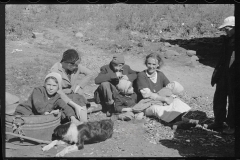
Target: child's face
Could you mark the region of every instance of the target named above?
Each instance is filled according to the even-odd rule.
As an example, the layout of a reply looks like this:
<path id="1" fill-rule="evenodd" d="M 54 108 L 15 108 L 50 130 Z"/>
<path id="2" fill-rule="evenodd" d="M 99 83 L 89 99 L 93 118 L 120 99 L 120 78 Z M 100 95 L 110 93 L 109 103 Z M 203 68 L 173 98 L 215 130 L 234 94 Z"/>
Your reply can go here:
<path id="1" fill-rule="evenodd" d="M 123 64 L 118 64 L 112 63 L 112 65 L 114 69 L 115 72 L 120 72 L 118 71 L 122 70 L 123 66 Z"/>
<path id="2" fill-rule="evenodd" d="M 173 82 L 171 82 L 165 87 L 171 90 L 173 90 L 175 86 L 175 83 Z"/>
<path id="3" fill-rule="evenodd" d="M 46 90 L 49 95 L 51 95 L 55 94 L 58 90 L 59 86 L 58 85 L 55 81 L 56 80 L 50 79 L 48 79 L 45 84 Z"/>

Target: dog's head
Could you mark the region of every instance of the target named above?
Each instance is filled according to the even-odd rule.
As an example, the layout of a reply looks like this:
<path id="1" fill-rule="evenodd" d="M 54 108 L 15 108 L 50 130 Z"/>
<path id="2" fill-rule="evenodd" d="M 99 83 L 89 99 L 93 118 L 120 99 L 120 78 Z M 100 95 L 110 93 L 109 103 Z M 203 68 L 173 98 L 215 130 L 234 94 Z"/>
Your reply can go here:
<path id="1" fill-rule="evenodd" d="M 109 119 L 104 119 L 106 120 L 102 120 L 102 123 L 106 126 L 108 127 L 106 128 L 113 128 L 114 124 L 113 120 Z"/>
<path id="2" fill-rule="evenodd" d="M 54 129 L 54 131 L 52 135 L 52 140 L 62 140 L 63 137 L 67 132 L 71 124 L 69 121 L 68 123 L 62 124 L 58 126 Z"/>

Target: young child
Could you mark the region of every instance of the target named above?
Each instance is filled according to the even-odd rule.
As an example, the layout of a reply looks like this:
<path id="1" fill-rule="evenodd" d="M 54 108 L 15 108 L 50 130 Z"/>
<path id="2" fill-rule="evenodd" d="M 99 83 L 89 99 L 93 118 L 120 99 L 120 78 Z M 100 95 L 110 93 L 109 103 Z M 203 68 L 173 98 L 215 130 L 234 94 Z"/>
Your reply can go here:
<path id="1" fill-rule="evenodd" d="M 134 91 L 132 86 L 132 82 L 129 81 L 124 79 L 120 79 L 119 82 L 119 83 L 116 87 L 119 92 L 120 93 L 115 94 L 114 97 L 115 100 L 114 105 L 115 112 L 120 113 L 118 116 L 118 119 L 125 120 L 130 120 L 134 118 L 134 115 L 132 111 L 132 107 L 137 103 L 137 95 Z"/>
<path id="2" fill-rule="evenodd" d="M 183 93 L 184 89 L 183 86 L 179 83 L 175 81 L 173 81 L 168 84 L 167 85 L 167 86 L 163 88 L 158 92 L 157 91 L 158 95 L 166 97 L 171 97 L 176 98 L 178 94 L 179 95 L 182 91 Z M 163 103 L 163 105 L 168 105 L 165 103 Z"/>
<path id="3" fill-rule="evenodd" d="M 36 87 L 33 91 L 28 100 L 18 105 L 16 109 L 14 114 L 17 115 L 44 115 L 59 112 L 56 110 L 62 110 L 62 116 L 61 118 L 62 122 L 67 121 L 71 121 L 77 124 L 81 122 L 76 119 L 76 116 L 74 111 L 72 107 L 68 106 L 60 97 L 60 96 L 57 92 L 57 91 L 62 89 L 61 84 L 62 78 L 60 74 L 55 72 L 53 72 L 48 74 L 45 78 L 44 82 L 44 86 Z"/>

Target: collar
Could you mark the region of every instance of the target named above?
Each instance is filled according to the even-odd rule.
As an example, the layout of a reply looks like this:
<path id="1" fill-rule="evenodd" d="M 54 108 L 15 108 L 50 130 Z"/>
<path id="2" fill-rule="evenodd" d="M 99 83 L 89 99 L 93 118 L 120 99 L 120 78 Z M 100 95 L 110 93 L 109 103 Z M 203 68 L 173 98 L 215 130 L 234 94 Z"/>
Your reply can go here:
<path id="1" fill-rule="evenodd" d="M 149 75 L 147 72 L 147 69 L 145 72 L 148 78 L 158 77 L 157 76 L 157 72 L 156 70 L 153 74 Z"/>

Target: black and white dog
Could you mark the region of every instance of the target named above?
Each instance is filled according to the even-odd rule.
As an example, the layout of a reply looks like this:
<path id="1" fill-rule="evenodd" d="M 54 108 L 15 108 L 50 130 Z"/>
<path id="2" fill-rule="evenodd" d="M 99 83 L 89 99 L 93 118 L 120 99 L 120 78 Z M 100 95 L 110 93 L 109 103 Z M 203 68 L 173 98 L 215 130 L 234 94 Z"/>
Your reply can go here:
<path id="1" fill-rule="evenodd" d="M 60 152 L 56 154 L 57 157 L 61 157 L 68 153 L 79 150 L 84 148 L 84 143 L 94 143 L 102 141 L 104 141 L 107 139 L 112 137 L 113 132 L 113 128 L 114 122 L 110 119 L 106 119 L 108 120 L 104 120 L 92 122 L 86 122 L 79 125 L 70 122 L 65 124 L 60 125 L 54 129 L 54 132 L 52 136 L 52 142 L 42 148 L 43 151 L 47 151 L 56 145 L 68 143 L 73 145 L 67 147 Z"/>

